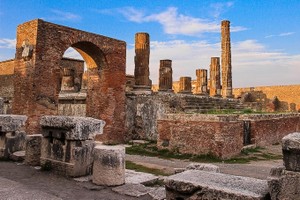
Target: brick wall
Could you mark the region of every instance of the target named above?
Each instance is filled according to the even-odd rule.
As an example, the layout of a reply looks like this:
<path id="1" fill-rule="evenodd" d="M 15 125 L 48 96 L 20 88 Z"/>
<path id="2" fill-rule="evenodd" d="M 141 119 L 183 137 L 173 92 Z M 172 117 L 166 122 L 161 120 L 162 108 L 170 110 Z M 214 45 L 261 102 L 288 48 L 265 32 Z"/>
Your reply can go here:
<path id="1" fill-rule="evenodd" d="M 157 121 L 157 126 L 158 136 L 157 145 L 159 149 L 167 149 L 173 151 L 177 151 L 181 153 L 198 154 L 206 154 L 210 153 L 221 158 L 229 158 L 240 153 L 243 146 L 244 128 L 244 121 L 250 121 L 250 128 L 251 144 L 255 144 L 259 146 L 271 145 L 281 142 L 282 137 L 290 133 L 300 131 L 300 114 L 285 114 L 263 115 L 210 115 L 188 114 L 168 114 Z"/>
<path id="2" fill-rule="evenodd" d="M 13 96 L 13 83 L 14 65 L 14 60 L 8 60 L 6 61 L 0 62 L 0 97 L 7 97 L 12 98 Z"/>
<path id="3" fill-rule="evenodd" d="M 65 51 L 70 47 L 72 47 L 80 52 L 87 65 L 89 73 L 87 97 L 87 116 L 103 120 L 107 123 L 104 129 L 103 140 L 114 142 L 119 142 L 123 140 L 125 129 L 125 86 L 126 80 L 125 73 L 126 43 L 122 41 L 54 24 L 37 19 L 25 23 L 18 26 L 17 33 L 16 58 L 14 88 L 14 98 L 19 100 L 14 102 L 12 111 L 16 114 L 23 114 L 28 116 L 27 133 L 40 133 L 38 122 L 41 115 L 57 115 L 58 99 L 58 94 L 60 90 L 60 62 Z M 32 57 L 28 59 L 23 59 L 22 54 L 24 40 L 33 47 L 33 52 Z"/>

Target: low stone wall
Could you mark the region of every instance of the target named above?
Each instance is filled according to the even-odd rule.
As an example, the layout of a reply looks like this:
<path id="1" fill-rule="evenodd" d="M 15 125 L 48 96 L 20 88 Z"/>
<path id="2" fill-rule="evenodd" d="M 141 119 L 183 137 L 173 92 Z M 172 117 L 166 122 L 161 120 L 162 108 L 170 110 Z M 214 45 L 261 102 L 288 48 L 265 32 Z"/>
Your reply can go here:
<path id="1" fill-rule="evenodd" d="M 239 154 L 245 142 L 244 138 L 246 134 L 244 124 L 246 120 L 251 124 L 248 128 L 251 144 L 255 144 L 261 146 L 275 144 L 281 142 L 281 138 L 290 133 L 298 131 L 300 127 L 300 115 L 298 114 L 249 115 L 212 115 L 190 114 L 168 114 L 157 121 L 157 129 L 158 133 L 157 145 L 159 149 L 167 149 L 171 151 L 176 151 L 181 153 L 196 154 L 212 154 L 223 159 Z"/>
<path id="2" fill-rule="evenodd" d="M 204 115 L 175 114 L 173 115 L 167 115 L 167 119 L 158 120 L 158 131 L 159 133 L 157 143 L 159 149 L 168 149 L 172 151 L 177 151 L 181 153 L 196 154 L 212 154 L 221 158 L 228 158 L 238 154 L 241 150 L 243 146 L 243 123 L 240 121 L 232 121 L 231 115 L 226 118 L 226 116 Z"/>

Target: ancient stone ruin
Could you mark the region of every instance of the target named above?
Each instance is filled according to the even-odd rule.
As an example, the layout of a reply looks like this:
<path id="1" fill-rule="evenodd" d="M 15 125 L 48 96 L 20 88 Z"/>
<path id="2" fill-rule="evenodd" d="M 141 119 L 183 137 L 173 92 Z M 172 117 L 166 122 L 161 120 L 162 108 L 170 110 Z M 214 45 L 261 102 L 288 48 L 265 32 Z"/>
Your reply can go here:
<path id="1" fill-rule="evenodd" d="M 196 85 L 196 89 L 195 94 L 202 95 L 208 95 L 207 82 L 208 84 L 207 79 L 207 70 L 205 69 L 197 69 L 196 72 L 197 80 Z"/>
<path id="2" fill-rule="evenodd" d="M 159 77 L 159 87 L 158 91 L 163 92 L 173 92 L 172 88 L 173 82 L 172 73 L 172 60 L 160 60 Z"/>
<path id="3" fill-rule="evenodd" d="M 221 95 L 221 90 L 220 73 L 220 61 L 219 57 L 213 57 L 211 58 L 210 71 L 210 86 L 209 93 L 210 91 L 210 96 L 220 97 Z"/>

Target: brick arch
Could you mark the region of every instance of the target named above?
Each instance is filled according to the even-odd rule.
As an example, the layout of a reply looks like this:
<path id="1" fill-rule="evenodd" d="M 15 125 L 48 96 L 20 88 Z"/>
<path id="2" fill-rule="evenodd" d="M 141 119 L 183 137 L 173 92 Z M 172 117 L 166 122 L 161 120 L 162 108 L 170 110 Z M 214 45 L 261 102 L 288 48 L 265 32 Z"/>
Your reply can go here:
<path id="1" fill-rule="evenodd" d="M 27 125 L 27 132 L 30 134 L 39 133 L 40 129 L 38 122 L 41 115 L 57 115 L 58 99 L 58 94 L 60 90 L 60 63 L 65 50 L 70 47 L 76 49 L 82 56 L 91 70 L 92 74 L 88 81 L 89 85 L 87 99 L 87 116 L 105 120 L 107 123 L 104 130 L 104 140 L 112 142 L 122 142 L 124 137 L 125 123 L 125 89 L 126 77 L 125 73 L 126 53 L 126 42 L 99 35 L 47 22 L 37 19 L 25 23 L 18 26 L 17 31 L 17 39 L 16 52 L 14 92 L 13 113 L 18 114 L 24 114 L 28 116 Z M 26 58 L 24 45 L 26 40 L 27 50 L 31 51 Z"/>

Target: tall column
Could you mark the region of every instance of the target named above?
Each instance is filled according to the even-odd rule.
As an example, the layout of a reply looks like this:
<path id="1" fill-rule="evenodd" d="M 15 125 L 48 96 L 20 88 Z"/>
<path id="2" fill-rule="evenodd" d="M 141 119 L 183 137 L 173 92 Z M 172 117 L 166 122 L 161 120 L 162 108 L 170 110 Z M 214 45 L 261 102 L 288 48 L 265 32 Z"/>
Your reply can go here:
<path id="1" fill-rule="evenodd" d="M 134 72 L 135 78 L 135 83 L 134 90 L 140 91 L 142 93 L 151 93 L 151 81 L 149 78 L 149 67 L 150 47 L 150 43 L 149 34 L 147 33 L 136 33 L 135 36 L 135 74 Z"/>
<path id="2" fill-rule="evenodd" d="M 233 97 L 232 92 L 232 75 L 231 56 L 231 51 L 230 32 L 230 22 L 231 21 L 225 20 L 221 22 L 221 53 L 222 76 L 222 96 L 225 98 L 231 98 Z"/>
<path id="3" fill-rule="evenodd" d="M 196 92 L 194 93 L 201 95 L 207 95 L 207 70 L 205 69 L 197 69 L 196 72 L 197 79 L 196 84 Z"/>
<path id="4" fill-rule="evenodd" d="M 210 72 L 210 96 L 221 96 L 221 92 L 220 77 L 220 58 L 218 57 L 211 57 Z"/>
<path id="5" fill-rule="evenodd" d="M 180 79 L 179 92 L 177 93 L 192 94 L 192 88 L 191 81 L 191 77 L 180 77 Z"/>
<path id="6" fill-rule="evenodd" d="M 159 78 L 159 91 L 169 92 L 173 92 L 172 87 L 173 83 L 172 74 L 172 60 L 160 60 Z"/>

